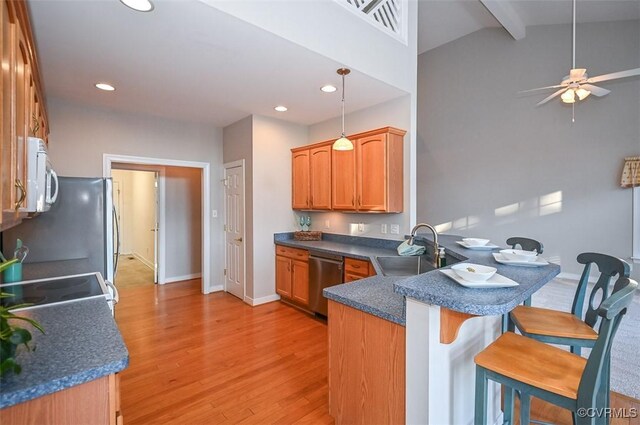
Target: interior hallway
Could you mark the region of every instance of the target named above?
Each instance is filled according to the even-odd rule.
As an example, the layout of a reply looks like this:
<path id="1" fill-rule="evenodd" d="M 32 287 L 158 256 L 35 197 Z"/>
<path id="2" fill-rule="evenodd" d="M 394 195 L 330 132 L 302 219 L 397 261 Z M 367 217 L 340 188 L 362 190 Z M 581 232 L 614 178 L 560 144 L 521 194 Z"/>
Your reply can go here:
<path id="1" fill-rule="evenodd" d="M 119 290 L 126 288 L 133 288 L 143 286 L 154 286 L 154 281 L 153 270 L 132 255 L 120 255 L 117 270 L 116 279 L 116 283 Z"/>

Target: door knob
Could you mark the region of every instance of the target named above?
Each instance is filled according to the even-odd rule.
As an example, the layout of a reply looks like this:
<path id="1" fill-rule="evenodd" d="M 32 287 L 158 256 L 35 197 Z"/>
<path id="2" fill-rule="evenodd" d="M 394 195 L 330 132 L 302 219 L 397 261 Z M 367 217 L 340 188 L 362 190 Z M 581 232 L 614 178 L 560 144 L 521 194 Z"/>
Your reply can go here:
<path id="1" fill-rule="evenodd" d="M 235 241 L 240 242 L 244 241 L 243 240 L 243 239 L 241 236 L 240 238 L 236 238 Z"/>

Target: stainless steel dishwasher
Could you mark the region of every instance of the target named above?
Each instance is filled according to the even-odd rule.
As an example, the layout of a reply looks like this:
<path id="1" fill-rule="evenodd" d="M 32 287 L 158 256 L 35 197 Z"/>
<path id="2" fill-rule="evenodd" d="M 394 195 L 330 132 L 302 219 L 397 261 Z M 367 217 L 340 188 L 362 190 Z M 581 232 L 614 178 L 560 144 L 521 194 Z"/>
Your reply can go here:
<path id="1" fill-rule="evenodd" d="M 310 309 L 315 312 L 324 316 L 328 315 L 328 306 L 327 299 L 321 294 L 324 288 L 343 283 L 343 257 L 338 255 L 329 254 L 315 251 L 309 251 L 309 287 L 310 293 L 309 295 Z"/>

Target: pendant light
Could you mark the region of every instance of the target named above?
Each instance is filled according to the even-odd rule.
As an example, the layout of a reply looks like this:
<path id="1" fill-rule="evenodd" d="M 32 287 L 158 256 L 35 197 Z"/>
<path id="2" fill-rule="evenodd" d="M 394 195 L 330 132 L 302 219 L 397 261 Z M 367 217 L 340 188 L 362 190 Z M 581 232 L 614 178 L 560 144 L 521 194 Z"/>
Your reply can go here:
<path id="1" fill-rule="evenodd" d="M 338 74 L 342 76 L 342 98 L 341 102 L 342 108 L 342 133 L 340 138 L 333 143 L 332 150 L 344 151 L 353 150 L 354 148 L 353 144 L 345 135 L 344 117 L 345 117 L 344 97 L 345 87 L 345 76 L 350 73 L 350 69 L 346 68 L 341 68 L 337 70 Z"/>

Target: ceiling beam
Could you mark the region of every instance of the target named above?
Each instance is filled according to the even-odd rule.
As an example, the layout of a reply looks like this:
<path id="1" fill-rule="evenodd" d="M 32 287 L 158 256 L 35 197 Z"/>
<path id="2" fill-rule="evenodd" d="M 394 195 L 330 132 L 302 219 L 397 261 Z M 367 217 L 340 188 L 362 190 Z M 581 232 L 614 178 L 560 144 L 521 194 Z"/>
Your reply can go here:
<path id="1" fill-rule="evenodd" d="M 486 8 L 515 40 L 519 40 L 524 38 L 526 34 L 526 27 L 516 12 L 508 1 L 502 0 L 479 0 Z"/>

